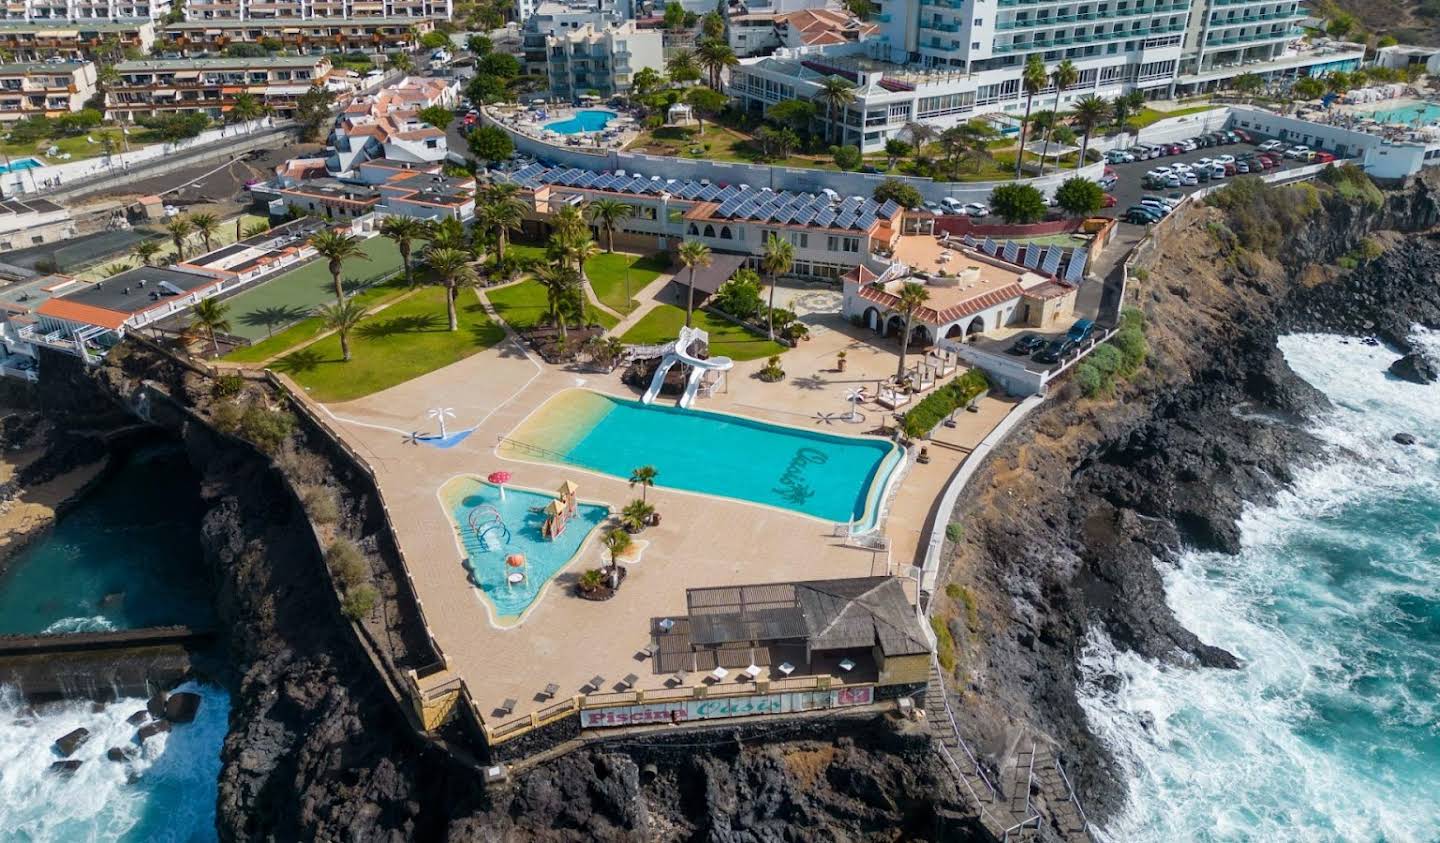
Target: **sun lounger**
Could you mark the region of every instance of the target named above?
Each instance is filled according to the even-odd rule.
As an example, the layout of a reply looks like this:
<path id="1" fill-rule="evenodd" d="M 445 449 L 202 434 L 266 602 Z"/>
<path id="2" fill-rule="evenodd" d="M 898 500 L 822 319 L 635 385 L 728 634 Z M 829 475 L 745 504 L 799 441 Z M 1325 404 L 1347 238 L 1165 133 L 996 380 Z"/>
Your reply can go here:
<path id="1" fill-rule="evenodd" d="M 752 681 L 758 679 L 761 672 L 761 668 L 755 664 L 751 664 L 743 671 L 744 675 Z"/>
<path id="2" fill-rule="evenodd" d="M 911 399 L 909 395 L 886 389 L 882 389 L 876 398 L 876 402 L 882 406 L 894 410 L 909 403 Z"/>
<path id="3" fill-rule="evenodd" d="M 729 672 L 727 669 L 718 666 L 709 674 L 709 678 L 713 681 L 717 683 L 724 680 L 728 676 Z"/>
<path id="4" fill-rule="evenodd" d="M 499 709 L 502 714 L 507 716 L 513 712 L 518 702 L 518 701 L 512 698 L 507 698 L 502 704 Z"/>
<path id="5" fill-rule="evenodd" d="M 596 675 L 584 686 L 594 692 L 598 692 L 604 686 L 604 676 Z"/>
<path id="6" fill-rule="evenodd" d="M 632 689 L 637 681 L 639 677 L 633 673 L 631 674 L 627 674 L 621 681 L 621 685 L 628 689 Z"/>
<path id="7" fill-rule="evenodd" d="M 550 699 L 554 699 L 560 688 L 560 686 L 556 683 L 548 683 L 544 690 L 544 695 Z"/>

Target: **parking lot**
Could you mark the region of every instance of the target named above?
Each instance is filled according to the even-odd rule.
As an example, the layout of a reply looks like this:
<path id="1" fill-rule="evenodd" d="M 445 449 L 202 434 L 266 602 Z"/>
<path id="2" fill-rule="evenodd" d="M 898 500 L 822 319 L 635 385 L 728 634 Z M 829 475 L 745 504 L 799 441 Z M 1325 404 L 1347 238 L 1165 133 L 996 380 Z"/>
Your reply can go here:
<path id="1" fill-rule="evenodd" d="M 1165 196 L 1177 192 L 1189 194 L 1201 188 L 1232 181 L 1236 176 L 1188 187 L 1172 188 L 1146 188 L 1143 183 L 1145 173 L 1156 167 L 1171 165 L 1180 162 L 1190 164 L 1203 158 L 1215 158 L 1221 155 L 1239 156 L 1243 153 L 1257 151 L 1257 144 L 1244 142 L 1203 148 L 1182 154 L 1129 163 L 1110 165 L 1120 180 L 1110 192 L 1117 200 L 1115 207 L 1104 210 L 1103 215 L 1121 217 L 1130 206 L 1137 204 L 1142 197 L 1149 195 Z M 1309 165 L 1305 162 L 1283 158 L 1281 165 L 1275 169 L 1264 171 L 1268 174 Z M 1122 227 L 1131 225 L 1122 221 Z M 1138 229 L 1144 226 L 1130 226 Z"/>

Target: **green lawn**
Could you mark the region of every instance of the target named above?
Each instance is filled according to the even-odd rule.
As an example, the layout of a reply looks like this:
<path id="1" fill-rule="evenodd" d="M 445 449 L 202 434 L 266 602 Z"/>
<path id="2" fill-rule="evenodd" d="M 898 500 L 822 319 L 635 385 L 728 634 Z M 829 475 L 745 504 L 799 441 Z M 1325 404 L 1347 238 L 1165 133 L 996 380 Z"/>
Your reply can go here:
<path id="1" fill-rule="evenodd" d="M 781 354 L 786 348 L 742 327 L 698 309 L 693 315 L 693 326 L 706 330 L 710 336 L 710 355 L 715 356 L 726 356 L 738 361 L 751 360 Z M 620 338 L 623 343 L 641 345 L 660 344 L 676 339 L 685 319 L 685 309 L 663 303 L 648 313 Z"/>
<path id="2" fill-rule="evenodd" d="M 55 139 L 43 139 L 28 143 L 8 142 L 0 143 L 0 154 L 14 158 L 37 157 L 51 164 L 57 164 L 100 156 L 103 152 L 102 137 L 109 137 L 113 143 L 118 168 L 118 157 L 125 152 L 124 140 L 119 129 L 113 126 L 99 128 L 74 136 Z M 148 130 L 132 126 L 128 139 L 132 151 L 146 145 L 161 142 Z M 52 145 L 57 149 L 57 156 L 51 156 L 47 154 Z M 65 153 L 71 155 L 69 159 L 62 158 Z"/>
<path id="3" fill-rule="evenodd" d="M 512 242 L 506 245 L 506 256 L 513 255 L 518 258 L 533 261 L 543 261 L 546 257 L 546 247 L 542 245 Z"/>
<path id="4" fill-rule="evenodd" d="M 1167 111 L 1154 109 L 1148 107 L 1142 108 L 1140 112 L 1130 117 L 1126 122 L 1139 128 L 1143 128 L 1164 119 L 1183 116 L 1214 110 L 1218 106 L 1211 104 L 1196 105 Z"/>
<path id="5" fill-rule="evenodd" d="M 323 332 L 324 326 L 320 319 L 309 316 L 276 333 L 245 348 L 238 349 L 222 358 L 228 361 L 243 363 L 260 363 L 313 338 Z M 373 308 L 395 299 L 402 295 L 409 289 L 401 275 L 391 280 L 365 288 L 354 295 L 353 299 L 366 308 Z M 232 310 L 231 322 L 234 327 L 240 327 L 240 322 Z"/>
<path id="6" fill-rule="evenodd" d="M 533 278 L 522 282 L 486 291 L 486 295 L 501 317 L 519 332 L 541 325 L 549 314 L 545 288 Z M 618 323 L 618 319 L 594 307 L 587 307 L 589 319 L 608 330 Z"/>
<path id="7" fill-rule="evenodd" d="M 359 398 L 402 383 L 468 357 L 501 341 L 505 335 L 501 326 L 489 319 L 473 293 L 462 291 L 459 303 L 459 331 L 447 331 L 444 287 L 427 287 L 363 321 L 351 334 L 352 361 L 342 362 L 338 336 L 333 334 L 276 362 L 275 368 L 292 376 L 315 399 L 326 403 Z"/>
<path id="8" fill-rule="evenodd" d="M 629 314 L 639 303 L 626 297 L 628 273 L 628 291 L 632 295 L 669 269 L 669 261 L 663 253 L 646 256 L 618 253 L 600 253 L 586 262 L 586 275 L 600 301 L 617 312 Z"/>

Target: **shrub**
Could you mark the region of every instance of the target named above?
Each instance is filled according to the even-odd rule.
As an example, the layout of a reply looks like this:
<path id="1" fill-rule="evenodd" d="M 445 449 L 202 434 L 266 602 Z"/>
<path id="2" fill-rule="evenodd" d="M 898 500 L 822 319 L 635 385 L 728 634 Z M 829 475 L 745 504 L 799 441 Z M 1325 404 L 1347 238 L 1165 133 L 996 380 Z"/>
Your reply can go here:
<path id="1" fill-rule="evenodd" d="M 1076 176 L 1067 180 L 1056 190 L 1056 202 L 1067 213 L 1073 216 L 1086 216 L 1101 209 L 1104 199 L 1104 192 L 1097 183 L 1086 178 Z"/>
<path id="2" fill-rule="evenodd" d="M 1148 355 L 1148 344 L 1142 328 L 1136 325 L 1126 325 L 1120 329 L 1112 339 L 1112 342 L 1122 354 L 1124 363 L 1118 374 L 1127 377 L 1137 371 L 1144 363 Z"/>
<path id="3" fill-rule="evenodd" d="M 1204 202 L 1226 212 L 1228 227 L 1243 249 L 1272 253 L 1279 249 L 1286 232 L 1295 229 L 1318 208 L 1318 199 L 1311 185 L 1274 187 L 1253 176 L 1242 176 L 1207 196 Z"/>
<path id="4" fill-rule="evenodd" d="M 379 597 L 377 590 L 371 585 L 362 585 L 352 590 L 347 592 L 342 602 L 342 613 L 352 621 L 359 621 L 372 611 Z"/>
<path id="5" fill-rule="evenodd" d="M 1046 212 L 1046 204 L 1043 194 L 1033 186 L 1013 182 L 1009 182 L 998 186 L 992 190 L 989 200 L 990 208 L 1008 224 L 1033 223 L 1043 218 Z"/>
<path id="6" fill-rule="evenodd" d="M 953 583 L 949 583 L 945 589 L 946 595 L 952 599 L 958 600 L 963 590 L 959 584 Z"/>
<path id="7" fill-rule="evenodd" d="M 1076 366 L 1074 372 L 1074 380 L 1077 386 L 1086 397 L 1094 397 L 1104 392 L 1109 382 L 1109 378 L 1100 371 L 1092 362 L 1087 360 Z"/>
<path id="8" fill-rule="evenodd" d="M 937 645 L 937 656 L 941 666 L 948 672 L 954 670 L 956 664 L 955 643 L 944 620 L 938 616 L 931 616 L 930 622 L 936 637 Z"/>
<path id="9" fill-rule="evenodd" d="M 873 190 L 873 198 L 879 202 L 893 201 L 909 209 L 916 209 L 923 205 L 924 198 L 920 191 L 912 185 L 897 179 L 890 178 L 883 181 Z"/>
<path id="10" fill-rule="evenodd" d="M 328 548 L 325 555 L 327 565 L 347 592 L 368 582 L 370 578 L 368 561 L 359 548 L 347 538 L 337 538 Z"/>
<path id="11" fill-rule="evenodd" d="M 222 374 L 215 378 L 212 388 L 212 395 L 217 398 L 229 398 L 240 394 L 245 384 L 245 379 L 241 375 L 234 373 Z"/>
<path id="12" fill-rule="evenodd" d="M 740 319 L 753 319 L 764 305 L 760 282 L 753 270 L 741 270 L 718 288 L 712 300 L 712 305 L 721 311 Z"/>
<path id="13" fill-rule="evenodd" d="M 321 486 L 331 477 L 330 464 L 324 457 L 309 450 L 302 450 L 292 442 L 286 442 L 275 457 L 276 466 L 297 484 L 308 486 Z"/>
<path id="14" fill-rule="evenodd" d="M 339 520 L 339 506 L 333 490 L 323 486 L 306 487 L 301 496 L 301 501 L 311 520 L 319 524 L 333 524 Z"/>
<path id="15" fill-rule="evenodd" d="M 785 377 L 785 373 L 780 365 L 780 357 L 777 355 L 768 358 L 767 363 L 759 372 L 759 377 L 762 381 L 770 383 L 778 382 Z"/>
<path id="16" fill-rule="evenodd" d="M 1124 356 L 1120 350 L 1107 344 L 1097 348 L 1091 353 L 1087 362 L 1099 370 L 1101 374 L 1108 378 L 1120 372 L 1125 366 Z"/>
<path id="17" fill-rule="evenodd" d="M 947 539 L 953 543 L 958 543 L 964 538 L 964 526 L 958 522 L 951 522 L 946 527 L 945 534 Z"/>
<path id="18" fill-rule="evenodd" d="M 276 453 L 294 428 L 295 418 L 287 412 L 269 407 L 256 398 L 242 404 L 224 404 L 214 410 L 213 419 L 216 428 L 249 441 L 261 450 L 272 455 Z"/>
<path id="19" fill-rule="evenodd" d="M 982 370 L 972 369 L 929 395 L 903 416 L 902 431 L 911 438 L 918 438 L 925 435 L 951 413 L 967 404 L 991 386 Z"/>
<path id="20" fill-rule="evenodd" d="M 1336 192 L 1348 200 L 1360 202 L 1372 208 L 1377 208 L 1384 204 L 1384 194 L 1361 168 L 1351 164 L 1347 164 L 1337 167 L 1331 167 L 1321 171 L 1319 177 L 1322 182 L 1335 188 Z"/>

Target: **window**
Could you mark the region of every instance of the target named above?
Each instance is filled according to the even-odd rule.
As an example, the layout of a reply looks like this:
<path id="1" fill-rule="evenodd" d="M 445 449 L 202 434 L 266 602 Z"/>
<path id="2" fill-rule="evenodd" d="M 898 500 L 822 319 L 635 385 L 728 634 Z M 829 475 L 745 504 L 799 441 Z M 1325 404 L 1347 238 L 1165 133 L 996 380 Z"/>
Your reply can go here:
<path id="1" fill-rule="evenodd" d="M 707 224 L 704 230 L 703 236 L 710 238 L 714 238 L 716 235 L 713 225 Z"/>
<path id="2" fill-rule="evenodd" d="M 983 26 L 983 18 L 975 18 L 973 22 L 974 27 L 978 27 Z"/>

